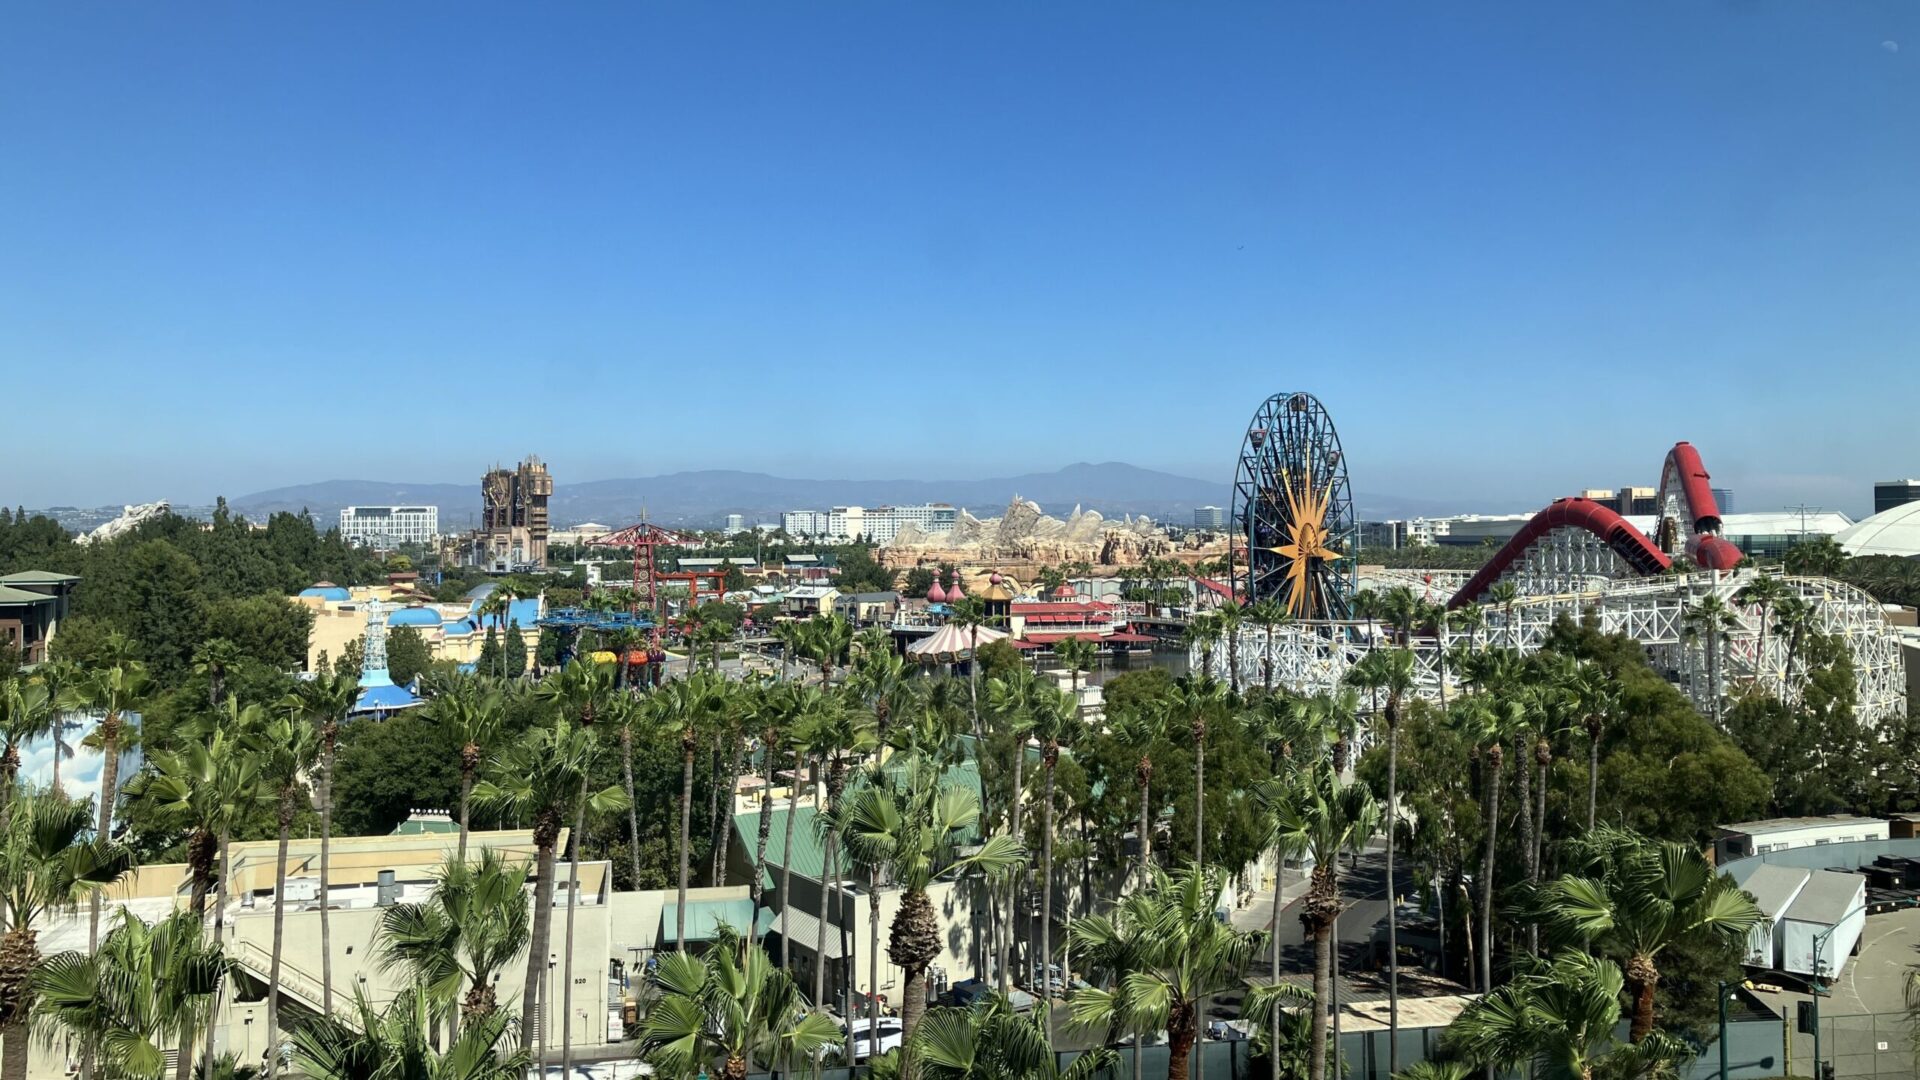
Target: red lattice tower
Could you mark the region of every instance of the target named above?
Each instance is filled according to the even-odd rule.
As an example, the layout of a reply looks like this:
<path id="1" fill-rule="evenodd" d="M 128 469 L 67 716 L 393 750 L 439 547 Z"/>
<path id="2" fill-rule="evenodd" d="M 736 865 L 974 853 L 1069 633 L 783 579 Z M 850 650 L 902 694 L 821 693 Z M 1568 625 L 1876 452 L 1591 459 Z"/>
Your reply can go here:
<path id="1" fill-rule="evenodd" d="M 644 522 L 587 541 L 590 545 L 614 548 L 631 548 L 633 553 L 633 590 L 630 610 L 637 615 L 644 610 L 655 625 L 652 634 L 657 643 L 662 618 L 659 603 L 659 577 L 655 549 L 660 546 L 687 546 L 697 544 L 697 539 Z"/>

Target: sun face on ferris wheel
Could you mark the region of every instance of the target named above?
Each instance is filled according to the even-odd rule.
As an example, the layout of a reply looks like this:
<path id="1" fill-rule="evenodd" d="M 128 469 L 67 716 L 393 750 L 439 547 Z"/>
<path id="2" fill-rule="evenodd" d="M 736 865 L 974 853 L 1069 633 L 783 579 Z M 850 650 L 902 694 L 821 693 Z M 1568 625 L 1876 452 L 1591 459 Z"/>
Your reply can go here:
<path id="1" fill-rule="evenodd" d="M 1344 554 L 1335 545 L 1327 521 L 1335 483 L 1316 484 L 1309 461 L 1309 469 L 1297 480 L 1283 469 L 1280 485 L 1287 507 L 1285 526 L 1288 542 L 1269 549 L 1286 561 L 1285 575 L 1288 586 L 1286 598 L 1290 616 L 1296 619 L 1315 617 L 1312 607 L 1315 592 L 1313 578 L 1317 565 L 1342 558 Z"/>

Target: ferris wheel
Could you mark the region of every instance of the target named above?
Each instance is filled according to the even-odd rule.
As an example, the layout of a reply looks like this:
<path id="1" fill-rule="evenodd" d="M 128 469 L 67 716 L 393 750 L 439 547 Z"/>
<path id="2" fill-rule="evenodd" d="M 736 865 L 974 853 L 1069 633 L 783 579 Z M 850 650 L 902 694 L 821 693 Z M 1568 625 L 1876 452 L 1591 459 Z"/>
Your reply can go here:
<path id="1" fill-rule="evenodd" d="M 1309 393 L 1274 394 L 1260 406 L 1248 428 L 1235 475 L 1230 558 L 1235 591 L 1242 603 L 1269 598 L 1278 600 L 1294 620 L 1338 620 L 1348 618 L 1357 581 L 1356 555 L 1358 532 L 1341 444 L 1326 408 Z"/>

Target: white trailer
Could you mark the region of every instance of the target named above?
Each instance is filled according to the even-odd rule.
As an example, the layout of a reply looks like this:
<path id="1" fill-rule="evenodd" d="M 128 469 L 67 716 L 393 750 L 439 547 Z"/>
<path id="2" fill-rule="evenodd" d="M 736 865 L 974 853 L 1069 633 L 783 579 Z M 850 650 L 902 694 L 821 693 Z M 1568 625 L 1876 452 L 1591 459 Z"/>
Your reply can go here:
<path id="1" fill-rule="evenodd" d="M 1781 966 L 1784 971 L 1811 977 L 1817 975 L 1829 982 L 1839 976 L 1863 932 L 1865 921 L 1866 882 L 1862 876 L 1832 871 L 1812 870 L 1806 883 L 1779 921 Z M 1818 941 L 1818 966 L 1815 956 Z"/>
<path id="2" fill-rule="evenodd" d="M 1717 861 L 1725 862 L 1771 852 L 1797 848 L 1889 839 L 1889 824 L 1886 820 L 1848 815 L 1783 818 L 1745 822 L 1721 826 L 1716 843 Z"/>
<path id="3" fill-rule="evenodd" d="M 1799 896 L 1812 874 L 1811 870 L 1770 864 L 1757 867 L 1749 876 L 1743 887 L 1753 898 L 1763 918 L 1749 930 L 1744 965 L 1773 970 L 1780 964 L 1781 919 Z"/>

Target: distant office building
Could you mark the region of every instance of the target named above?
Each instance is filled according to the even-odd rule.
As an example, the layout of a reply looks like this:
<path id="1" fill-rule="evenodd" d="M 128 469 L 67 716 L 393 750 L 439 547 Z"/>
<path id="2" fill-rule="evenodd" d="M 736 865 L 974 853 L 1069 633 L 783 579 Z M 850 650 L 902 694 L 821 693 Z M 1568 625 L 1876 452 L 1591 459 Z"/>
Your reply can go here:
<path id="1" fill-rule="evenodd" d="M 744 515 L 736 513 L 726 515 L 725 530 L 729 535 L 745 531 L 746 526 Z"/>
<path id="2" fill-rule="evenodd" d="M 1503 544 L 1530 521 L 1532 514 L 1504 515 L 1457 515 L 1456 516 L 1440 519 L 1417 519 L 1409 524 L 1409 536 L 1413 536 L 1415 523 L 1422 525 L 1426 538 L 1423 542 L 1443 545 L 1468 547 L 1483 546 L 1490 542 L 1496 545 Z"/>
<path id="3" fill-rule="evenodd" d="M 887 506 L 871 508 L 856 506 L 837 506 L 825 511 L 795 510 L 782 513 L 781 527 L 791 536 L 835 540 L 869 539 L 881 545 L 891 542 L 900 531 L 910 525 L 929 535 L 951 533 L 957 524 L 959 509 L 949 504 L 931 503 L 912 506 Z"/>
<path id="4" fill-rule="evenodd" d="M 1617 513 L 1620 513 L 1620 500 L 1617 492 L 1612 489 L 1586 489 L 1581 492 L 1579 497 L 1599 504 Z"/>
<path id="5" fill-rule="evenodd" d="M 1621 508 L 1617 511 L 1625 515 L 1658 514 L 1659 494 L 1657 489 L 1648 487 L 1623 487 L 1618 494 L 1618 500 Z"/>
<path id="6" fill-rule="evenodd" d="M 353 545 L 389 549 L 405 544 L 432 545 L 438 539 L 438 506 L 348 506 L 340 511 L 339 527 L 343 538 Z"/>
<path id="7" fill-rule="evenodd" d="M 1898 506 L 1920 501 L 1920 480 L 1912 479 L 1902 479 L 1875 483 L 1874 488 L 1874 513 L 1880 513 Z"/>
<path id="8" fill-rule="evenodd" d="M 1734 494 L 1731 489 L 1721 488 L 1712 488 L 1710 490 L 1718 510 L 1724 515 L 1734 512 Z"/>
<path id="9" fill-rule="evenodd" d="M 1396 550 L 1406 545 L 1406 523 L 1398 520 L 1364 521 L 1359 523 L 1359 547 L 1363 549 Z"/>
<path id="10" fill-rule="evenodd" d="M 1195 508 L 1193 515 L 1193 526 L 1197 529 L 1216 531 L 1224 531 L 1225 523 L 1225 514 L 1221 507 L 1215 506 L 1204 506 Z"/>

